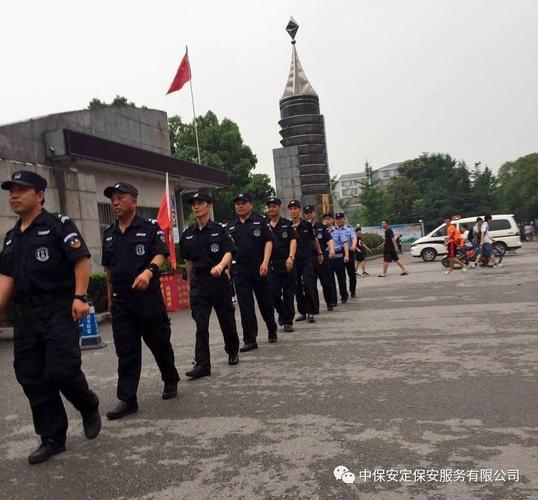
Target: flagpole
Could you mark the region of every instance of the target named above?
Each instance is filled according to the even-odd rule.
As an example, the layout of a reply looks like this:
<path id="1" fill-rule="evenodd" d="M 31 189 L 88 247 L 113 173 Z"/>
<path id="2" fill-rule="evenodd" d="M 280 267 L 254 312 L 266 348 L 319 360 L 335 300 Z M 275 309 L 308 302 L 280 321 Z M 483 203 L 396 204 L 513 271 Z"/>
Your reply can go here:
<path id="1" fill-rule="evenodd" d="M 190 60 L 189 61 L 189 76 L 190 76 L 189 80 L 191 95 L 191 99 L 193 111 L 194 122 L 195 134 L 197 149 L 198 159 L 198 163 L 201 164 L 201 159 L 199 142 L 197 126 L 195 106 L 193 94 L 192 75 Z M 188 46 L 186 46 L 186 51 L 188 57 Z"/>

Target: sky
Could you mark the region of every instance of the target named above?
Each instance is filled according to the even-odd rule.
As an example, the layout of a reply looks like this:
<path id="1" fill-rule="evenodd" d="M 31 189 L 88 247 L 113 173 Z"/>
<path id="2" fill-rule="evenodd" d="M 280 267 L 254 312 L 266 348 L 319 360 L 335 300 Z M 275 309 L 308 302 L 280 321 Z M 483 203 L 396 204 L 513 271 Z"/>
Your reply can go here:
<path id="1" fill-rule="evenodd" d="M 298 23 L 297 48 L 304 70 L 318 95 L 325 120 L 331 176 L 362 171 L 366 160 L 376 169 L 390 163 L 413 158 L 424 152 L 448 153 L 472 166 L 477 160 L 496 171 L 501 164 L 538 150 L 538 0 L 252 0 L 151 0 L 93 0 L 87 3 L 74 0 L 22 0 L 4 3 L 1 9 L 2 28 L 0 32 L 1 61 L 0 124 L 86 107 L 93 96 L 110 102 L 117 93 L 138 104 L 193 119 L 189 88 L 165 96 L 188 44 L 197 115 L 211 110 L 238 123 L 245 142 L 259 158 L 256 172 L 267 173 L 274 179 L 272 149 L 279 146 L 279 101 L 285 88 L 291 57 L 291 40 L 284 29 L 291 15 Z"/>

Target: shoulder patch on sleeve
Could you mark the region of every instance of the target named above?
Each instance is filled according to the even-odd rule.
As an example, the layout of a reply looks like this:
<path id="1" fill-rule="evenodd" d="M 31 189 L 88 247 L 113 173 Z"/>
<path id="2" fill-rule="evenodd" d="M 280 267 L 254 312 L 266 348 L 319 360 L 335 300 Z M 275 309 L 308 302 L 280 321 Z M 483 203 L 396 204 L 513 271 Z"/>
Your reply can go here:
<path id="1" fill-rule="evenodd" d="M 155 219 L 150 219 L 148 218 L 147 220 L 154 225 L 157 225 L 157 220 Z"/>
<path id="2" fill-rule="evenodd" d="M 71 219 L 67 216 L 60 213 L 52 214 L 53 215 L 55 215 L 60 222 L 60 223 L 64 224 Z"/>

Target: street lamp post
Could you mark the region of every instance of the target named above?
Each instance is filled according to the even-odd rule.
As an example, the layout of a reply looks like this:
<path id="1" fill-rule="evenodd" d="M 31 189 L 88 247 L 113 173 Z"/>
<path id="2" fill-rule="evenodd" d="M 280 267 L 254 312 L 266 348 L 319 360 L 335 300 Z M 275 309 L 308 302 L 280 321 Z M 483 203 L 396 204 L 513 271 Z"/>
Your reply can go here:
<path id="1" fill-rule="evenodd" d="M 424 234 L 424 223 L 422 219 L 418 219 L 420 220 L 418 221 L 421 225 L 421 235 L 423 238 Z"/>

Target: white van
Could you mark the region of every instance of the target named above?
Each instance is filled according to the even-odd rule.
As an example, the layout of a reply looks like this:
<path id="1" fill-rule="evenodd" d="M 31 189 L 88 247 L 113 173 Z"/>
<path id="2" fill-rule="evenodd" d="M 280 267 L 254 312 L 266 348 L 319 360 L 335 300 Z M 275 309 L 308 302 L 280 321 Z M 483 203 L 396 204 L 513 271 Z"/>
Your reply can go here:
<path id="1" fill-rule="evenodd" d="M 504 214 L 500 215 L 492 215 L 492 219 L 489 223 L 489 231 L 491 236 L 494 241 L 494 246 L 504 254 L 509 249 L 516 249 L 521 247 L 521 242 L 519 230 L 515 220 L 513 214 Z M 439 255 L 447 255 L 447 249 L 444 244 L 446 233 L 445 223 L 433 230 L 433 231 L 415 241 L 410 248 L 411 255 L 414 257 L 420 257 L 425 261 L 433 261 Z M 466 224 L 470 230 L 474 225 L 478 216 L 474 216 L 453 221 L 451 223 L 457 225 L 459 230 L 463 233 L 461 229 L 461 224 Z"/>

